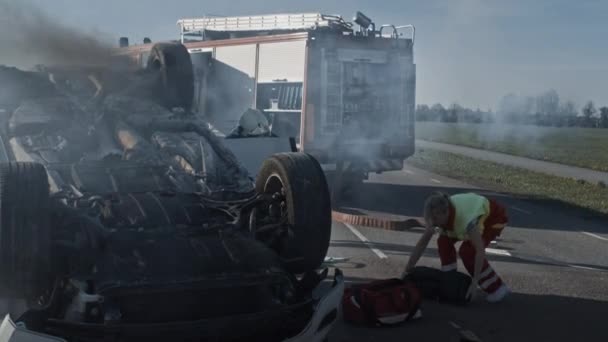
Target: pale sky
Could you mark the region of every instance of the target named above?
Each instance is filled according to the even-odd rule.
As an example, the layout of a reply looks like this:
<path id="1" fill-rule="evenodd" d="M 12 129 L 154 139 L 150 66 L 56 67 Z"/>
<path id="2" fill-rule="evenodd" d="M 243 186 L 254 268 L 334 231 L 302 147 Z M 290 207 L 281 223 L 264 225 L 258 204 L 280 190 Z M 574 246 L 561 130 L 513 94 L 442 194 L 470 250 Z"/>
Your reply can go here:
<path id="1" fill-rule="evenodd" d="M 556 89 L 562 98 L 570 98 L 580 105 L 587 100 L 592 100 L 601 105 L 608 105 L 608 0 L 386 0 L 382 1 L 282 0 L 249 1 L 245 0 L 139 0 L 30 0 L 54 19 L 87 32 L 103 32 L 105 37 L 129 36 L 132 41 L 139 41 L 146 35 L 155 41 L 179 37 L 176 22 L 179 18 L 202 16 L 206 14 L 223 15 L 241 15 L 309 11 L 343 15 L 349 21 L 357 9 L 363 11 L 378 24 L 414 24 L 417 28 L 415 59 L 418 66 L 417 103 L 448 103 L 455 102 L 468 106 L 486 108 L 496 106 L 500 97 L 509 92 L 534 95 L 551 88 Z M 21 3 L 23 0 L 0 0 L 0 2 Z"/>

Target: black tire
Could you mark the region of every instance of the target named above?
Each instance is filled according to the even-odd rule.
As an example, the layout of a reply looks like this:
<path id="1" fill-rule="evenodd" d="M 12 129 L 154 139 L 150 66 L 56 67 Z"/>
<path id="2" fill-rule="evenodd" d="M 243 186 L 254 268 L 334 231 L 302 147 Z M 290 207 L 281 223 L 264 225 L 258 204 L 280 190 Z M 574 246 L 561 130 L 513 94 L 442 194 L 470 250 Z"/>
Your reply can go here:
<path id="1" fill-rule="evenodd" d="M 284 249 L 278 252 L 285 261 L 286 269 L 294 273 L 302 273 L 318 268 L 324 260 L 329 246 L 332 225 L 330 196 L 325 175 L 318 162 L 310 155 L 303 153 L 281 153 L 276 154 L 264 161 L 257 178 L 255 190 L 259 193 L 272 193 L 276 192 L 277 180 L 279 181 L 284 190 L 288 220 L 292 230 L 292 235 L 288 237 Z"/>
<path id="2" fill-rule="evenodd" d="M 50 203 L 48 178 L 43 166 L 36 163 L 11 162 L 4 164 L 0 164 L 0 280 L 0 295 L 4 297 L 16 297 L 30 299 L 34 299 L 52 286 L 51 257 Z"/>
<path id="3" fill-rule="evenodd" d="M 190 110 L 192 106 L 194 94 L 194 78 L 192 62 L 189 52 L 184 45 L 177 43 L 157 43 L 152 48 L 148 60 L 147 69 L 156 72 L 160 72 L 160 92 L 158 96 L 164 106 L 170 109 L 180 107 L 186 110 Z"/>

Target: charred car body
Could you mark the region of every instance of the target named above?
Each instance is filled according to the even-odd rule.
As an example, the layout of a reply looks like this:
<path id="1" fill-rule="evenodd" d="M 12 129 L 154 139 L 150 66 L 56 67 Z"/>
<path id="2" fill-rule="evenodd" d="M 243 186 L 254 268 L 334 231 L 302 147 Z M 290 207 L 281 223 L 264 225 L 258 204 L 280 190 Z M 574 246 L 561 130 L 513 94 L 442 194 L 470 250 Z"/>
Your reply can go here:
<path id="1" fill-rule="evenodd" d="M 17 319 L 17 328 L 7 317 L 0 332 L 18 341 L 19 334 L 42 333 L 73 341 L 190 340 L 323 340 L 336 317 L 343 284 L 341 274 L 337 269 L 332 283 L 322 281 L 328 273 L 317 271 L 328 249 L 331 224 L 331 212 L 326 180 L 318 161 L 304 153 L 275 154 L 264 162 L 255 181 L 205 122 L 183 110 L 169 110 L 188 102 L 188 69 L 174 69 L 164 61 L 172 54 L 189 55 L 181 44 L 160 44 L 154 57 L 160 63 L 140 75 L 130 75 L 127 82 L 106 83 L 100 73 L 59 69 L 25 72 L 10 68 L 0 68 L 1 97 L 0 148 L 0 297 L 25 299 L 28 309 Z"/>

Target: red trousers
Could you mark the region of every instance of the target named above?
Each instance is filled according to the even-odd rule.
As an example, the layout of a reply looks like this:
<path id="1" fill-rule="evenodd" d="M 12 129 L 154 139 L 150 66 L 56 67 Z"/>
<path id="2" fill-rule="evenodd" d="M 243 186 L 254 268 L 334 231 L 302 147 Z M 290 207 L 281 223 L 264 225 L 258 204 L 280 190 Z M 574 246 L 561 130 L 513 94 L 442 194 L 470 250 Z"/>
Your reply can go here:
<path id="1" fill-rule="evenodd" d="M 457 270 L 457 256 L 454 244 L 460 240 L 441 234 L 437 241 L 439 255 L 443 271 Z M 488 294 L 492 293 L 498 289 L 503 283 L 502 279 L 500 278 L 489 264 L 487 258 L 483 263 L 478 285 Z M 475 268 L 475 258 L 476 252 L 474 247 L 470 241 L 464 241 L 461 245 L 458 252 L 463 263 L 469 274 L 473 277 Z M 485 228 L 482 237 L 485 248 L 502 233 L 503 226 L 499 228 L 489 227 Z"/>

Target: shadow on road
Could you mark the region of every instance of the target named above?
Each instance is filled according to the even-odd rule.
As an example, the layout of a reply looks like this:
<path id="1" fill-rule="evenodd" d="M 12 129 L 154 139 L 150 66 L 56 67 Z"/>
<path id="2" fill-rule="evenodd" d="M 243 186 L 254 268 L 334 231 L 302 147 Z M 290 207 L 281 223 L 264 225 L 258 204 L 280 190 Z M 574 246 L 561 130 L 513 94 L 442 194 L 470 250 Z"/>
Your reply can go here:
<path id="1" fill-rule="evenodd" d="M 535 295 L 514 293 L 502 303 L 490 304 L 481 299 L 467 307 L 459 307 L 430 302 L 423 302 L 423 318 L 419 321 L 408 323 L 392 328 L 371 328 L 354 326 L 343 322 L 339 323 L 330 336 L 332 342 L 373 341 L 461 341 L 459 331 L 452 326 L 451 322 L 455 323 L 463 329 L 471 331 L 484 342 L 563 341 L 591 341 L 603 342 L 608 341 L 608 331 L 606 324 L 608 302 L 586 299 L 549 295 Z"/>
<path id="2" fill-rule="evenodd" d="M 588 299 L 549 295 L 535 295 L 514 293 L 506 302 L 497 305 L 483 304 L 470 308 L 472 317 L 462 321 L 462 325 L 474 331 L 485 341 L 608 341 L 608 329 L 606 329 L 606 318 L 608 302 Z"/>
<path id="3" fill-rule="evenodd" d="M 597 233 L 608 233 L 608 218 L 600 213 L 574 206 L 558 201 L 539 198 L 524 198 L 518 195 L 481 190 L 447 187 L 401 185 L 378 183 L 364 183 L 360 195 L 355 198 L 346 199 L 341 202 L 340 206 L 359 208 L 371 211 L 385 212 L 389 214 L 418 217 L 422 215 L 425 199 L 435 191 L 441 191 L 450 194 L 466 192 L 477 192 L 499 201 L 507 207 L 511 226 L 538 229 L 565 230 L 565 231 L 580 230 Z"/>

